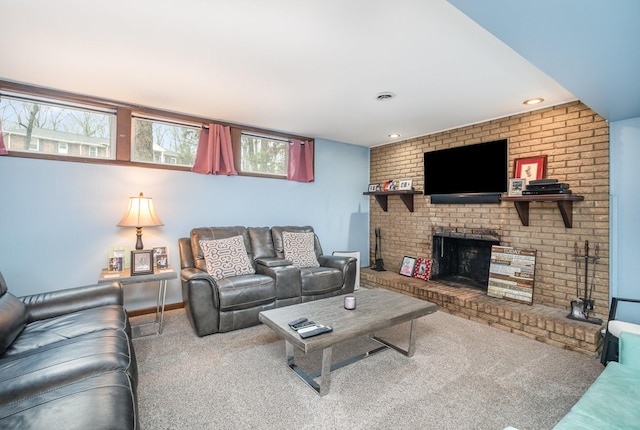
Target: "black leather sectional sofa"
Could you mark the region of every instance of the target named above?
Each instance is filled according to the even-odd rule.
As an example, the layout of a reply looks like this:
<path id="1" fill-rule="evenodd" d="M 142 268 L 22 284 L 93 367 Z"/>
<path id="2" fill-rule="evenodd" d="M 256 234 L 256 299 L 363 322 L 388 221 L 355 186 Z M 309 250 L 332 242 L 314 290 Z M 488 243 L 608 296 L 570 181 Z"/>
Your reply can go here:
<path id="1" fill-rule="evenodd" d="M 311 226 L 244 227 L 240 226 L 225 227 L 204 227 L 191 229 L 190 237 L 179 239 L 182 294 L 187 313 L 197 335 L 201 336 L 243 328 L 259 324 L 258 314 L 263 310 L 354 292 L 357 260 L 353 257 L 324 255 L 318 238 Z M 201 242 L 231 238 L 241 236 L 253 273 L 214 279 L 208 272 Z M 285 257 L 285 237 L 287 233 L 311 235 L 311 251 L 317 260 L 317 267 L 307 267 L 296 265 Z"/>
<path id="2" fill-rule="evenodd" d="M 138 429 L 136 386 L 137 382 L 137 367 L 131 337 L 131 328 L 123 303 L 123 291 L 119 283 L 93 285 L 17 298 L 10 293 L 0 272 L 0 429 L 68 429 Z"/>

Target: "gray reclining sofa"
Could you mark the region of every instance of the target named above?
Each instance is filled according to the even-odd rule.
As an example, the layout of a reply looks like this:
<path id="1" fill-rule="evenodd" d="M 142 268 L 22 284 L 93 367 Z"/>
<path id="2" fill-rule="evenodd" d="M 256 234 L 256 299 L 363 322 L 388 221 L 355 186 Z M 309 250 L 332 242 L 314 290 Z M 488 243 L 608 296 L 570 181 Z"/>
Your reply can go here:
<path id="1" fill-rule="evenodd" d="M 197 335 L 202 336 L 219 332 L 225 332 L 259 324 L 258 315 L 260 311 L 354 292 L 357 260 L 353 257 L 324 255 L 318 238 L 311 226 L 235 227 L 204 227 L 192 229 L 189 238 L 179 238 L 182 294 L 187 313 Z"/>

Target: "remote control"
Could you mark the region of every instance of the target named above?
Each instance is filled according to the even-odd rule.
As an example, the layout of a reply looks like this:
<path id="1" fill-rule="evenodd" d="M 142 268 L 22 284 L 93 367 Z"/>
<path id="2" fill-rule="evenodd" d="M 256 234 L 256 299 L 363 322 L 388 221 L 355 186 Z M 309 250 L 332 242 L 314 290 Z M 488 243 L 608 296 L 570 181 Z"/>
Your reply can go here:
<path id="1" fill-rule="evenodd" d="M 298 325 L 307 321 L 308 321 L 308 319 L 304 317 L 302 317 L 288 323 L 289 326 L 293 328 L 293 326 Z"/>
<path id="2" fill-rule="evenodd" d="M 292 329 L 297 331 L 306 328 L 316 325 L 314 321 L 306 321 L 292 326 L 291 327 Z"/>
<path id="3" fill-rule="evenodd" d="M 317 327 L 310 330 L 305 330 L 302 332 L 297 332 L 300 334 L 301 338 L 306 339 L 306 338 L 318 335 L 332 331 L 332 327 L 328 326 L 318 325 Z"/>
<path id="4" fill-rule="evenodd" d="M 299 333 L 303 333 L 314 330 L 320 327 L 322 325 L 313 323 L 313 324 L 306 326 L 297 330 Z"/>

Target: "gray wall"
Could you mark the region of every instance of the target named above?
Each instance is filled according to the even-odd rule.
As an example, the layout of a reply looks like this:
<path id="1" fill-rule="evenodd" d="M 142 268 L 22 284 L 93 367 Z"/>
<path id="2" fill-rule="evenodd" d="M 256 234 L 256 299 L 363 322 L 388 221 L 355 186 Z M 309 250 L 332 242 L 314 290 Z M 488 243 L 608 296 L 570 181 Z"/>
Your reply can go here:
<path id="1" fill-rule="evenodd" d="M 0 182 L 2 186 L 0 201 L 0 268 L 13 294 L 18 296 L 93 283 L 97 280 L 101 269 L 106 266 L 107 251 L 110 246 L 135 246 L 135 229 L 115 227 L 126 209 L 128 197 L 142 193 L 153 198 L 155 209 L 165 226 L 142 229 L 145 248 L 168 245 L 171 265 L 179 269 L 177 239 L 188 235 L 191 228 L 201 226 L 244 225 L 248 226 L 311 225 L 317 232 L 325 253 L 348 250 L 361 251 L 361 265 L 368 265 L 369 237 L 368 233 L 369 199 L 361 193 L 367 190 L 369 174 L 369 149 L 364 147 L 316 139 L 316 181 L 311 184 L 264 178 L 215 176 L 155 169 L 5 157 L 0 157 Z M 126 287 L 125 303 L 129 309 L 150 306 L 155 302 L 154 284 Z M 178 280 L 169 282 L 167 303 L 182 301 Z"/>

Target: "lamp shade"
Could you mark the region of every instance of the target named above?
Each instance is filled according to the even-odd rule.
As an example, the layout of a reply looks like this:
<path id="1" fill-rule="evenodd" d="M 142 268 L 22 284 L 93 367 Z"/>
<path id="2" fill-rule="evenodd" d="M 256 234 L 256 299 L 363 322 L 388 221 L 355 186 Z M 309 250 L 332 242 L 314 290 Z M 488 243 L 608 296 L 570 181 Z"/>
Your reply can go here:
<path id="1" fill-rule="evenodd" d="M 117 225 L 121 227 L 142 227 L 159 226 L 164 225 L 155 212 L 153 205 L 152 199 L 148 197 L 144 197 L 142 192 L 138 197 L 130 197 L 128 207 L 126 213 Z"/>

